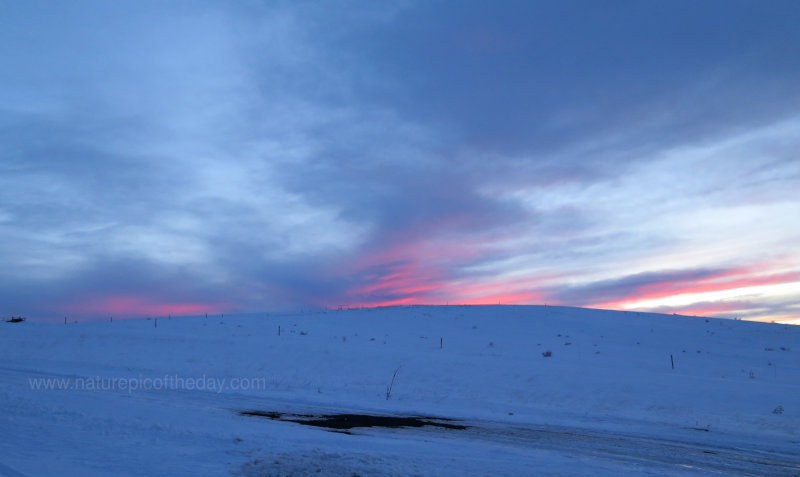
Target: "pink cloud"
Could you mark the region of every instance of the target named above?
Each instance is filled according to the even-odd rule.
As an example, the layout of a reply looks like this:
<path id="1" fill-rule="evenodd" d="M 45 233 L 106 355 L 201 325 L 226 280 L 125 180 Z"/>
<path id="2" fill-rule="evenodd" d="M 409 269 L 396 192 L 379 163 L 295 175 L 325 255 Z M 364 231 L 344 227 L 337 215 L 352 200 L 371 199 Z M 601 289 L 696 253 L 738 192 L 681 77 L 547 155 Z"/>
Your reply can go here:
<path id="1" fill-rule="evenodd" d="M 750 287 L 800 282 L 800 272 L 789 272 L 769 273 L 769 267 L 774 263 L 764 263 L 755 266 L 730 269 L 691 280 L 683 280 L 645 284 L 634 288 L 618 299 L 590 305 L 591 307 L 613 309 L 630 309 L 631 306 L 640 301 L 666 299 L 677 295 L 709 293 Z M 675 307 L 666 306 L 646 309 L 638 308 L 644 311 L 649 311 L 701 316 L 711 316 L 735 312 L 739 314 L 747 314 L 752 312 L 753 304 L 727 301 L 713 302 L 704 302 Z"/>

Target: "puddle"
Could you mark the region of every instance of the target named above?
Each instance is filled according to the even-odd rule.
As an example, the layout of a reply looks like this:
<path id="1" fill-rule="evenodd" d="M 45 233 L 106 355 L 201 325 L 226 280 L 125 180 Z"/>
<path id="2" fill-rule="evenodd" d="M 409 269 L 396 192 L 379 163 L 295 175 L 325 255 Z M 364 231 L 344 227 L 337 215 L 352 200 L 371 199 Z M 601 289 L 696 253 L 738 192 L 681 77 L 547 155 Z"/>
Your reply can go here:
<path id="1" fill-rule="evenodd" d="M 237 412 L 242 416 L 260 417 L 335 430 L 346 431 L 355 428 L 379 427 L 386 428 L 423 427 L 429 426 L 457 430 L 463 430 L 469 427 L 458 424 L 453 420 L 444 418 L 425 416 L 389 416 L 358 414 L 341 414 L 319 415 L 292 414 L 269 411 L 246 410 Z"/>

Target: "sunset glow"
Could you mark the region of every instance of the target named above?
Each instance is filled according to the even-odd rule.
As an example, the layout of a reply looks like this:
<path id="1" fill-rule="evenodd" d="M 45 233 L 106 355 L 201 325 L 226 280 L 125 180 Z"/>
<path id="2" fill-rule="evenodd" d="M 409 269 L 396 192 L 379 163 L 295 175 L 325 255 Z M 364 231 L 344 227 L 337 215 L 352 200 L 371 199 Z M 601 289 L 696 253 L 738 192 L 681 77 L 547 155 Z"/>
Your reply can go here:
<path id="1" fill-rule="evenodd" d="M 72 316 L 104 316 L 123 318 L 185 316 L 212 314 L 217 314 L 233 307 L 230 303 L 211 304 L 207 303 L 163 303 L 153 302 L 147 297 L 123 296 L 111 296 L 60 305 L 57 309 Z"/>

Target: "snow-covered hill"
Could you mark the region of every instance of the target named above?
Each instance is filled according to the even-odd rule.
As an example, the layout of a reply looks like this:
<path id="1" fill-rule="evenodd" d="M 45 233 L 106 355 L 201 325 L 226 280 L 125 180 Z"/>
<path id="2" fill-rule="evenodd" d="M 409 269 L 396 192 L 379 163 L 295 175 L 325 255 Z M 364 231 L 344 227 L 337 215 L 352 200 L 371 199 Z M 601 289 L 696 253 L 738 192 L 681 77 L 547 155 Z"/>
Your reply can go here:
<path id="1" fill-rule="evenodd" d="M 800 327 L 713 319 L 553 307 L 517 306 L 415 306 L 306 313 L 178 318 L 53 325 L 29 322 L 0 324 L 0 475 L 356 475 L 498 475 L 502 474 L 611 475 L 647 473 L 677 475 L 698 473 L 800 475 Z M 445 418 L 466 430 L 427 426 L 411 428 L 358 427 L 338 432 L 288 421 L 340 413 Z M 240 411 L 259 411 L 269 417 L 242 415 Z"/>

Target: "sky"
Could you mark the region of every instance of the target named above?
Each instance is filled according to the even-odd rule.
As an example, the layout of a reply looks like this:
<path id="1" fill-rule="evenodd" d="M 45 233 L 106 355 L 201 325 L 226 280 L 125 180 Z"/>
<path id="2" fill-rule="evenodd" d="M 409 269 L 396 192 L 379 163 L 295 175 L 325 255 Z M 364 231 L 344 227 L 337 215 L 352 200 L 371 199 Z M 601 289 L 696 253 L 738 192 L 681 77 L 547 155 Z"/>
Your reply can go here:
<path id="1" fill-rule="evenodd" d="M 433 1 L 24 1 L 0 1 L 0 314 L 50 320 L 241 312 L 412 304 L 549 304 L 800 323 L 800 27 L 800 1 Z"/>

